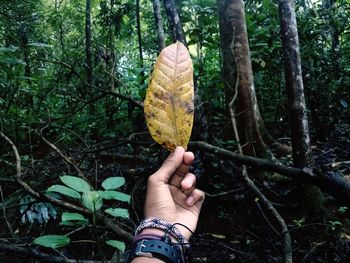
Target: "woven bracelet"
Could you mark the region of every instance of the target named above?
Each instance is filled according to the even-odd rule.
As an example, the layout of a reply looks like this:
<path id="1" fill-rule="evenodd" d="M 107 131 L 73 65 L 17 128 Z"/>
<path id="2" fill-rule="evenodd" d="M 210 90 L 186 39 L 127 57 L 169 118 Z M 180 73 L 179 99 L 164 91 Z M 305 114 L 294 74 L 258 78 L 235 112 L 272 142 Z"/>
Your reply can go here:
<path id="1" fill-rule="evenodd" d="M 138 227 L 135 232 L 135 236 L 139 235 L 142 230 L 148 228 L 154 228 L 162 230 L 166 233 L 168 233 L 176 239 L 179 243 L 183 244 L 188 242 L 175 225 L 167 221 L 157 218 L 149 218 L 144 220 L 143 220 Z"/>

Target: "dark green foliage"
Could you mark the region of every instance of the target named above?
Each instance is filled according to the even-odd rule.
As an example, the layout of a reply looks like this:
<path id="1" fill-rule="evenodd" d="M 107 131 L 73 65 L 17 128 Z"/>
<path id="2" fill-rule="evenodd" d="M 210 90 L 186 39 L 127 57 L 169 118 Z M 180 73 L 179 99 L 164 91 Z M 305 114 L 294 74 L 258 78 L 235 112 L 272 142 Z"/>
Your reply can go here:
<path id="1" fill-rule="evenodd" d="M 156 37 L 151 2 L 143 3 L 141 10 L 141 27 L 143 43 L 144 67 L 139 69 L 138 59 L 134 1 L 102 1 L 94 4 L 92 12 L 93 20 L 94 87 L 88 90 L 85 77 L 84 38 L 84 16 L 83 1 L 52 3 L 31 0 L 13 5 L 2 1 L 0 18 L 1 38 L 0 61 L 1 73 L 1 118 L 3 127 L 10 133 L 14 133 L 17 142 L 26 141 L 29 129 L 37 129 L 51 122 L 51 132 L 56 129 L 61 135 L 61 140 L 74 142 L 77 138 L 72 131 L 85 140 L 114 136 L 126 136 L 134 125 L 129 120 L 135 120 L 135 111 L 126 102 L 103 93 L 103 91 L 116 91 L 142 101 L 147 82 L 139 86 L 140 72 L 145 72 L 148 76 L 157 52 Z M 349 71 L 349 10 L 347 1 L 341 1 L 329 6 L 316 5 L 310 6 L 303 2 L 297 3 L 297 10 L 305 87 L 310 113 L 310 118 L 318 138 L 326 138 L 333 125 L 349 118 L 349 94 L 347 90 L 350 84 Z M 285 122 L 288 118 L 287 114 L 282 52 L 279 31 L 277 6 L 273 1 L 246 1 L 246 16 L 257 96 L 261 113 L 267 123 Z M 193 1 L 187 0 L 178 3 L 190 50 L 193 55 L 196 79 L 204 102 L 211 101 L 207 105 L 210 123 L 214 124 L 217 113 L 212 116 L 210 108 L 217 112 L 225 111 L 223 85 L 221 81 L 219 39 L 216 5 L 214 1 Z M 92 116 L 88 109 L 91 104 L 95 104 L 95 112 Z"/>

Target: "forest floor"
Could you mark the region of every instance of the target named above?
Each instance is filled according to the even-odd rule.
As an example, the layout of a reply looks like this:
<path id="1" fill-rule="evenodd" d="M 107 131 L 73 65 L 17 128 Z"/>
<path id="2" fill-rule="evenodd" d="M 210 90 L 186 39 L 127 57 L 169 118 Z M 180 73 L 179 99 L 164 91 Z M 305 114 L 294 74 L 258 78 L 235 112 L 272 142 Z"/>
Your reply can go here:
<path id="1" fill-rule="evenodd" d="M 223 161 L 210 154 L 208 163 L 201 152 L 195 152 L 196 157 L 193 172 L 198 175 L 205 169 L 206 173 L 201 175 L 198 180 L 198 186 L 208 194 L 203 208 L 197 231 L 192 240 L 193 262 L 223 263 L 248 262 L 273 263 L 282 262 L 282 237 L 280 228 L 277 222 L 247 189 L 234 163 Z M 304 186 L 276 174 L 262 174 L 252 170 L 248 173 L 256 175 L 255 182 L 279 212 L 286 222 L 292 238 L 293 256 L 294 262 L 321 263 L 350 263 L 350 212 L 346 204 L 341 204 L 328 195 L 322 195 L 323 205 L 321 209 L 312 211 L 312 202 L 298 203 Z M 64 210 L 42 202 L 35 202 L 23 189 L 19 188 L 11 174 L 5 173 L 1 182 L 3 206 L 0 224 L 0 233 L 1 241 L 13 245 L 21 245 L 30 244 L 34 237 L 50 234 L 69 234 L 74 243 L 66 248 L 56 250 L 37 248 L 40 252 L 62 257 L 90 260 L 110 259 L 115 251 L 100 241 L 115 238 L 103 225 L 75 230 L 60 225 L 60 215 Z M 89 149 L 82 147 L 72 147 L 64 152 L 73 158 L 82 170 L 87 171 L 86 176 L 97 188 L 105 178 L 118 175 L 125 177 L 127 184 L 123 190 L 133 197 L 130 205 L 120 205 L 130 210 L 130 219 L 121 219 L 121 222 L 130 233 L 142 218 L 147 176 L 157 169 L 167 154 L 164 150 L 150 151 L 151 145 L 150 140 L 141 136 L 134 139 L 102 142 Z M 327 142 L 314 142 L 313 147 L 314 165 L 321 169 L 335 172 L 350 178 L 350 130 L 348 126 L 337 127 Z M 51 185 L 59 182 L 58 175 L 75 173 L 54 152 L 50 152 L 43 158 L 39 155 L 23 159 L 25 181 L 38 191 L 44 191 Z M 0 262 L 37 262 L 17 253 L 0 252 Z M 4 158 L 8 165 L 12 157 L 8 156 Z M 307 200 L 316 199 L 309 196 Z M 9 224 L 13 232 L 12 236 Z"/>

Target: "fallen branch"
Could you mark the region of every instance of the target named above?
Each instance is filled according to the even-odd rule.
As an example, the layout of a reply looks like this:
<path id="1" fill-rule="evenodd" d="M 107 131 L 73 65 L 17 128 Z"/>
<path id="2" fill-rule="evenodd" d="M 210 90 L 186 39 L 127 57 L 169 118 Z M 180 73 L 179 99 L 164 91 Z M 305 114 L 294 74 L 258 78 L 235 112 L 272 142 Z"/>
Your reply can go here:
<path id="1" fill-rule="evenodd" d="M 100 263 L 104 262 L 107 263 L 111 263 L 115 261 L 109 260 L 105 261 L 83 260 L 69 259 L 62 257 L 60 257 L 45 253 L 41 252 L 34 248 L 28 245 L 24 246 L 15 245 L 11 244 L 0 243 L 0 251 L 5 251 L 12 252 L 16 254 L 21 254 L 40 259 L 44 262 L 68 263 Z"/>
<path id="2" fill-rule="evenodd" d="M 302 169 L 274 163 L 268 160 L 247 156 L 243 156 L 228 150 L 214 146 L 205 142 L 195 141 L 188 144 L 193 148 L 217 155 L 223 158 L 227 158 L 244 165 L 250 166 L 256 169 L 275 172 L 288 177 L 298 182 L 315 185 L 325 192 L 336 198 L 339 201 L 343 203 L 350 203 L 350 183 L 344 178 L 338 174 L 333 172 L 322 172 L 316 169 L 306 167 Z"/>

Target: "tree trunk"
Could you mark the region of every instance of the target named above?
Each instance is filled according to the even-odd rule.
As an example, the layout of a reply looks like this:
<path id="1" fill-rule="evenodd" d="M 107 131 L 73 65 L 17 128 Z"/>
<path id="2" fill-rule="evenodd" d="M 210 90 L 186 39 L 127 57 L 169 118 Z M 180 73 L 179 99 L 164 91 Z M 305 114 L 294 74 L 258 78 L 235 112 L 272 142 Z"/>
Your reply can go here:
<path id="1" fill-rule="evenodd" d="M 137 31 L 138 41 L 139 59 L 139 65 L 141 69 L 143 66 L 143 60 L 142 43 L 141 31 L 140 16 L 140 0 L 136 0 L 136 17 Z M 141 75 L 143 75 L 142 73 Z"/>
<path id="2" fill-rule="evenodd" d="M 165 49 L 165 40 L 164 31 L 163 22 L 161 14 L 160 1 L 158 0 L 153 0 L 153 7 L 155 23 L 156 28 L 158 45 L 159 51 L 161 51 L 164 47 Z"/>
<path id="3" fill-rule="evenodd" d="M 86 81 L 88 85 L 87 85 L 86 89 L 81 92 L 83 92 L 82 97 L 89 101 L 88 107 L 89 111 L 89 115 L 93 118 L 95 117 L 96 109 L 95 110 L 94 100 L 91 100 L 93 92 L 93 90 L 91 90 L 91 86 L 94 85 L 93 73 L 92 52 L 92 44 L 91 21 L 91 0 L 86 0 L 85 19 L 85 42 L 86 64 Z M 93 127 L 91 130 L 91 137 L 97 139 L 98 137 L 98 131 L 97 127 Z"/>
<path id="4" fill-rule="evenodd" d="M 235 108 L 237 119 L 239 136 L 242 147 L 245 154 L 262 157 L 266 156 L 268 146 L 280 155 L 282 155 L 290 152 L 290 148 L 279 143 L 274 140 L 267 131 L 259 111 L 255 91 L 248 39 L 245 18 L 244 5 L 241 0 L 217 0 L 219 19 L 221 57 L 223 58 L 222 73 L 225 86 L 225 94 L 226 106 L 231 101 L 237 87 L 238 96 Z M 236 87 L 237 77 L 238 82 Z"/>
<path id="5" fill-rule="evenodd" d="M 292 144 L 292 153 L 294 166 L 300 168 L 310 166 L 312 162 L 310 140 L 308 124 L 307 110 L 305 101 L 301 67 L 301 64 L 297 26 L 293 0 L 279 0 L 279 11 L 283 49 L 284 50 L 285 70 L 286 85 L 288 100 L 288 106 L 291 130 Z M 309 186 L 300 187 L 299 194 L 299 202 L 305 212 L 307 220 L 313 220 L 319 216 L 321 220 L 323 216 L 323 207 L 324 199 L 321 192 L 317 188 Z"/>
<path id="6" fill-rule="evenodd" d="M 244 6 L 242 0 L 218 0 L 219 23 L 220 33 L 221 49 L 223 61 L 223 67 L 222 71 L 225 84 L 225 94 L 226 106 L 231 101 L 235 93 L 237 87 L 238 97 L 235 107 L 237 118 L 239 136 L 244 153 L 249 155 L 264 156 L 266 153 L 266 147 L 259 130 L 259 122 L 260 116 L 257 105 L 250 57 L 250 53 L 245 19 Z M 238 82 L 236 87 L 237 77 Z"/>
<path id="7" fill-rule="evenodd" d="M 166 12 L 169 22 L 170 28 L 174 42 L 178 41 L 182 42 L 186 47 L 187 45 L 186 40 L 184 32 L 180 18 L 174 0 L 164 0 L 164 4 Z"/>
<path id="8" fill-rule="evenodd" d="M 141 87 L 145 82 L 145 73 L 143 69 L 143 60 L 142 41 L 141 32 L 140 13 L 140 0 L 136 0 L 136 19 L 137 31 L 138 41 L 139 59 L 139 68 L 141 69 L 140 72 L 140 79 L 139 83 Z"/>
<path id="9" fill-rule="evenodd" d="M 86 0 L 85 20 L 85 44 L 86 62 L 86 66 L 87 82 L 89 85 L 93 85 L 93 75 L 92 56 L 92 49 L 91 22 L 91 0 Z"/>
<path id="10" fill-rule="evenodd" d="M 24 76 L 28 78 L 27 80 L 28 84 L 31 84 L 31 82 L 29 78 L 31 77 L 31 70 L 30 51 L 28 47 L 29 40 L 28 42 L 27 27 L 26 22 L 24 22 L 19 28 L 19 40 L 21 49 L 23 52 L 23 59 L 25 63 L 24 72 Z M 31 104 L 32 106 L 32 101 Z"/>
<path id="11" fill-rule="evenodd" d="M 308 166 L 311 161 L 311 152 L 307 112 L 304 95 L 304 90 L 302 77 L 300 53 L 299 50 L 299 43 L 296 19 L 294 8 L 293 0 L 279 0 L 279 7 L 282 41 L 285 59 L 285 70 L 286 86 L 288 98 L 288 105 L 291 129 L 292 145 L 293 161 L 295 166 L 300 168 Z"/>

